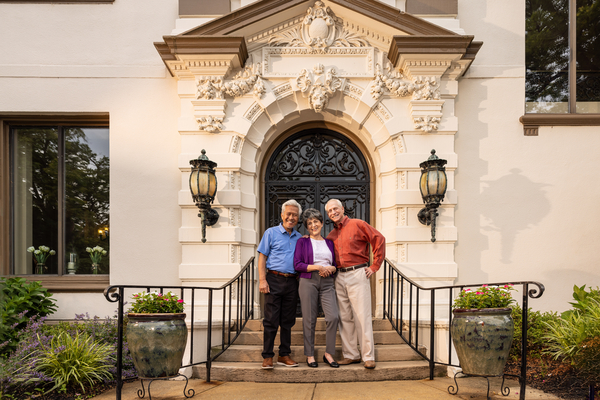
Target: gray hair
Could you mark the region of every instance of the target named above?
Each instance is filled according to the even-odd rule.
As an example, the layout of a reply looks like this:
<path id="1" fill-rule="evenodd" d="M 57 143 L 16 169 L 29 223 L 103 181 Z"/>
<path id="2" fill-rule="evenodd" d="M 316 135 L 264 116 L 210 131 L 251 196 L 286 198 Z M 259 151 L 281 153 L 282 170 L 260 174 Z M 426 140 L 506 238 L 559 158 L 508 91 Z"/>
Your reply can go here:
<path id="1" fill-rule="evenodd" d="M 335 202 L 340 208 L 344 209 L 344 207 L 342 203 L 339 199 L 332 198 L 327 202 L 325 206 L 325 210 L 327 211 L 327 207 L 329 203 Z"/>
<path id="2" fill-rule="evenodd" d="M 282 204 L 282 213 L 284 213 L 287 206 L 293 206 L 298 208 L 298 216 L 302 215 L 302 208 L 298 202 L 295 200 L 291 199 Z"/>
<path id="3" fill-rule="evenodd" d="M 322 214 L 321 213 L 321 212 L 316 209 L 312 208 L 310 208 L 305 210 L 303 216 L 302 214 L 303 221 L 303 225 L 307 228 L 308 228 L 307 224 L 309 219 L 313 219 L 314 218 L 318 220 L 322 223 L 323 223 L 324 219 Z"/>

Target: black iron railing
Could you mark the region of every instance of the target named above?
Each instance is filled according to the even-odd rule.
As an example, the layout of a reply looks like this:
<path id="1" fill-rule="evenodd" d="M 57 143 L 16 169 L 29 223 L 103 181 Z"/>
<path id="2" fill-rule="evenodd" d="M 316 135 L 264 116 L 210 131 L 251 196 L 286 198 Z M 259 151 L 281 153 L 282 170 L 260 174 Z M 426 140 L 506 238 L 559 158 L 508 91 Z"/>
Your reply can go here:
<path id="1" fill-rule="evenodd" d="M 430 379 L 434 379 L 434 370 L 436 365 L 459 367 L 458 361 L 453 363 L 452 350 L 452 338 L 449 330 L 447 343 L 448 352 L 446 361 L 436 360 L 436 347 L 435 322 L 447 319 L 449 328 L 452 321 L 452 306 L 453 300 L 463 289 L 473 287 L 481 287 L 483 284 L 478 284 L 432 287 L 428 288 L 420 286 L 398 270 L 393 263 L 386 258 L 383 269 L 383 319 L 388 319 L 394 328 L 408 345 L 429 362 Z M 522 324 L 521 369 L 518 377 L 520 385 L 520 399 L 525 399 L 527 356 L 528 298 L 540 298 L 545 289 L 541 283 L 530 281 L 515 282 L 485 283 L 489 286 L 502 286 L 511 283 L 518 291 L 521 284 L 522 302 Z M 424 322 L 429 322 L 429 340 L 421 345 L 427 345 L 428 353 L 423 352 L 419 347 L 419 338 L 421 317 L 420 312 L 427 313 Z M 436 315 L 436 298 L 446 297 L 448 305 L 437 306 L 439 313 Z M 428 298 L 429 306 L 422 306 L 422 297 L 424 303 Z"/>
<path id="2" fill-rule="evenodd" d="M 180 297 L 190 308 L 188 323 L 190 332 L 188 345 L 189 349 L 189 363 L 181 366 L 183 368 L 202 364 L 206 364 L 206 381 L 210 382 L 211 363 L 228 348 L 235 341 L 242 331 L 248 320 L 254 317 L 253 307 L 254 301 L 255 276 L 254 257 L 252 257 L 237 275 L 221 287 L 159 286 L 129 285 L 113 285 L 106 288 L 103 293 L 107 300 L 118 304 L 117 386 L 116 400 L 120 400 L 123 383 L 122 374 L 124 307 L 128 299 L 134 294 L 144 290 L 148 292 L 154 289 L 160 293 L 164 291 L 178 292 Z M 207 326 L 206 352 L 195 352 L 194 347 L 196 345 L 194 332 L 196 323 L 206 322 Z M 213 329 L 221 329 L 221 337 L 218 344 L 213 345 Z M 196 312 L 196 304 L 203 306 L 206 301 L 206 312 Z M 214 309 L 223 308 L 218 316 Z M 205 355 L 206 359 L 199 360 L 200 355 Z"/>

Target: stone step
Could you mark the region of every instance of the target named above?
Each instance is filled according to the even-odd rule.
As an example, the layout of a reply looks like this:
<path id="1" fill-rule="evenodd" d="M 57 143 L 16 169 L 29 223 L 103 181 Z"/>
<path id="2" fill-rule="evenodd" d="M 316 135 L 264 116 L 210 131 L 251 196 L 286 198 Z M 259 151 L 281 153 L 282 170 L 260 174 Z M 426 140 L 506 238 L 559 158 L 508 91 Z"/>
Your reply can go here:
<path id="1" fill-rule="evenodd" d="M 227 349 L 224 353 L 220 355 L 217 361 L 222 362 L 262 362 L 262 345 L 240 345 L 234 344 Z M 422 358 L 406 344 L 401 344 L 397 345 L 375 346 L 375 359 L 378 361 L 400 361 L 421 360 Z M 291 346 L 292 352 L 290 356 L 299 363 L 305 361 L 304 348 L 302 345 Z M 325 352 L 325 345 L 315 346 L 315 358 L 320 362 Z M 338 346 L 334 355 L 334 359 L 339 360 L 343 359 L 341 347 Z M 420 350 L 426 353 L 426 349 L 423 345 Z M 275 351 L 277 356 L 277 347 Z"/>
<path id="2" fill-rule="evenodd" d="M 429 364 L 425 361 L 412 361 L 378 362 L 376 368 L 372 370 L 367 369 L 361 364 L 356 364 L 332 368 L 321 361 L 318 368 L 310 368 L 303 362 L 297 367 L 288 367 L 277 365 L 271 370 L 263 370 L 259 362 L 254 363 L 226 362 L 214 361 L 211 367 L 211 380 L 234 382 L 272 382 L 295 383 L 346 382 L 400 380 L 416 380 L 429 378 Z M 193 378 L 206 379 L 206 365 L 193 366 Z M 437 365 L 434 371 L 436 376 L 444 376 L 447 368 Z"/>
<path id="3" fill-rule="evenodd" d="M 373 319 L 373 331 L 389 331 L 393 330 L 391 323 L 387 320 L 377 319 Z M 258 320 L 248 320 L 244 329 L 244 331 L 258 331 L 262 332 L 263 328 L 262 319 Z M 316 331 L 325 331 L 326 327 L 324 318 L 317 318 Z M 294 331 L 302 331 L 302 318 L 297 318 L 295 324 L 292 329 Z"/>
<path id="4" fill-rule="evenodd" d="M 263 332 L 253 331 L 249 331 L 243 330 L 235 341 L 235 345 L 263 345 Z M 396 331 L 374 331 L 374 337 L 375 345 L 394 344 L 403 344 L 404 342 L 400 337 Z M 304 343 L 302 331 L 293 331 L 291 335 L 291 345 L 303 345 Z M 326 335 L 325 331 L 315 331 L 315 345 L 326 345 Z M 341 346 L 341 340 L 338 332 L 336 336 L 336 344 Z M 275 340 L 275 345 L 279 346 L 279 333 L 278 333 Z M 232 340 L 235 335 L 232 334 Z"/>

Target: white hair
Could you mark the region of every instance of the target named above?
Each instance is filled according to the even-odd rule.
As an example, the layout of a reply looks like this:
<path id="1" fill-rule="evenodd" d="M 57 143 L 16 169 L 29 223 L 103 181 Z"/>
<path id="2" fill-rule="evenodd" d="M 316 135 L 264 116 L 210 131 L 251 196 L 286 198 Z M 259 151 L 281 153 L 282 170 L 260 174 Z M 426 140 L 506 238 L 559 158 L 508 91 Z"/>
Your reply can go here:
<path id="1" fill-rule="evenodd" d="M 284 213 L 287 206 L 293 206 L 298 208 L 298 216 L 302 215 L 302 208 L 298 202 L 295 200 L 291 199 L 282 204 L 282 213 Z"/>
<path id="2" fill-rule="evenodd" d="M 333 202 L 337 203 L 337 204 L 340 208 L 344 209 L 344 207 L 340 200 L 339 199 L 331 198 L 326 204 L 325 209 L 327 212 L 328 204 Z"/>

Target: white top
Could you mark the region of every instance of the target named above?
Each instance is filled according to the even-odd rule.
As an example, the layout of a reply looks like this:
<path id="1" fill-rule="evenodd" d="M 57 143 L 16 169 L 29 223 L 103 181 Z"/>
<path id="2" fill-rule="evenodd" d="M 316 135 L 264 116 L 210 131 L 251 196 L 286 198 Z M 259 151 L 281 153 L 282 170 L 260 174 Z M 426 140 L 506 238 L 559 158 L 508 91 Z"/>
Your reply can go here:
<path id="1" fill-rule="evenodd" d="M 313 265 L 328 266 L 333 264 L 332 254 L 325 240 L 315 240 L 311 238 L 311 242 L 313 251 L 313 259 L 314 257 Z"/>

